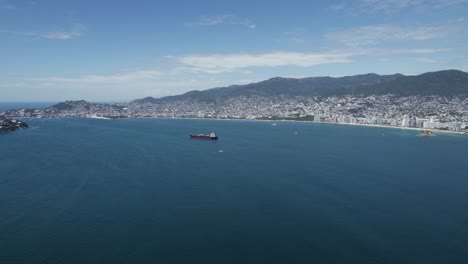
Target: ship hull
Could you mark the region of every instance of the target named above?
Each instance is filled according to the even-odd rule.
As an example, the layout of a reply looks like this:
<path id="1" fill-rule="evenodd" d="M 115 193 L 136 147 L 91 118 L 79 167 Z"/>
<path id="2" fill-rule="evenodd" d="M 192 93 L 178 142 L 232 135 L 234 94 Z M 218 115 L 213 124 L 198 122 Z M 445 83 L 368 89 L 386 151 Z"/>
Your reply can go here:
<path id="1" fill-rule="evenodd" d="M 198 139 L 213 140 L 217 140 L 218 138 L 217 136 L 213 137 L 208 135 L 190 135 L 190 138 L 194 139 Z"/>

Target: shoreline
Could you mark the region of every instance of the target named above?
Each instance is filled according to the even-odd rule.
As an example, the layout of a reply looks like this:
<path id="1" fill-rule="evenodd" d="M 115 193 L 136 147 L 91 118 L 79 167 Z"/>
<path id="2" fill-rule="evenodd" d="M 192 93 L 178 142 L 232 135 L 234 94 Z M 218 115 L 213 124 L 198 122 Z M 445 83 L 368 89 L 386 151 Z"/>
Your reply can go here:
<path id="1" fill-rule="evenodd" d="M 431 129 L 420 128 L 406 127 L 389 126 L 383 125 L 362 124 L 339 123 L 325 122 L 324 122 L 318 122 L 316 123 L 327 124 L 341 125 L 356 126 L 370 127 L 381 128 L 388 128 L 405 130 L 422 131 L 427 131 L 445 133 L 449 134 L 464 135 L 468 135 L 468 133 L 462 132 L 451 131 L 447 130 Z"/>
<path id="2" fill-rule="evenodd" d="M 245 119 L 213 118 L 192 118 L 170 117 L 146 117 L 142 118 L 134 118 L 137 119 L 142 119 L 146 118 L 151 119 L 178 119 L 182 120 L 186 119 L 205 120 L 213 120 L 244 121 L 254 121 L 269 122 L 273 123 L 278 122 L 298 122 L 316 124 L 330 124 L 334 125 L 357 126 L 366 127 L 385 128 L 400 129 L 405 130 L 422 131 L 427 130 L 427 131 L 444 133 L 449 134 L 464 135 L 468 135 L 468 133 L 445 130 L 433 129 L 416 128 L 410 127 L 402 127 L 382 125 L 365 124 L 351 123 L 324 122 L 305 121 L 299 120 L 284 120 L 280 119 L 276 120 L 260 119 Z"/>
<path id="3" fill-rule="evenodd" d="M 130 119 L 163 119 L 192 120 L 211 120 L 224 121 L 222 120 L 231 121 L 270 122 L 270 123 L 281 122 L 296 122 L 316 124 L 329 124 L 333 125 L 356 126 L 367 127 L 382 128 L 386 128 L 406 130 L 421 131 L 425 130 L 433 132 L 440 133 L 459 135 L 463 135 L 467 136 L 468 133 L 464 132 L 459 132 L 446 130 L 432 129 L 417 128 L 409 127 L 402 127 L 383 125 L 364 124 L 352 123 L 321 122 L 308 121 L 296 120 L 284 120 L 280 119 L 276 120 L 260 119 L 247 119 L 213 118 L 201 118 L 195 117 L 191 118 L 177 117 L 137 117 L 115 118 L 105 118 L 90 116 L 86 117 L 71 117 L 49 118 L 22 118 L 25 119 L 56 119 L 71 118 L 69 119 L 78 118 L 90 119 L 101 120 L 107 120 Z"/>

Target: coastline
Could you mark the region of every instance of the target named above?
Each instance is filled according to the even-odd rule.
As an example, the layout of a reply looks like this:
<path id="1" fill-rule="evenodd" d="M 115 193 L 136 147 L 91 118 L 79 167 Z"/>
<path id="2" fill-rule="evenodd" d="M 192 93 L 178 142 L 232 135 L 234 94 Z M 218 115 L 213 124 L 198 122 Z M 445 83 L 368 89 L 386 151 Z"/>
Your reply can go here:
<path id="1" fill-rule="evenodd" d="M 339 125 L 358 126 L 372 127 L 381 128 L 388 128 L 406 130 L 421 131 L 425 130 L 427 131 L 445 133 L 449 134 L 464 135 L 468 135 L 468 133 L 445 130 L 433 129 L 416 128 L 410 127 L 402 127 L 390 126 L 382 125 L 362 124 L 357 124 L 343 123 L 323 122 L 318 122 L 316 123 L 329 124 Z"/>
<path id="2" fill-rule="evenodd" d="M 363 124 L 351 123 L 322 122 L 318 122 L 310 121 L 278 119 L 279 120 L 257 119 L 243 119 L 221 118 L 212 118 L 186 117 L 188 118 L 180 117 L 138 117 L 116 118 L 112 118 L 89 116 L 84 117 L 72 117 L 50 118 L 39 118 L 42 119 L 58 119 L 69 118 L 71 119 L 76 118 L 80 118 L 100 120 L 128 119 L 171 119 L 184 120 L 188 119 L 199 120 L 213 120 L 224 121 L 222 120 L 231 121 L 238 121 L 261 122 L 268 122 L 272 123 L 279 122 L 298 122 L 316 124 L 329 124 L 334 125 L 355 126 L 368 127 L 397 129 L 406 130 L 421 131 L 425 130 L 430 131 L 435 133 L 439 133 L 468 136 L 468 133 L 444 130 L 434 129 L 430 129 L 407 127 L 400 127 L 384 125 Z M 27 119 L 37 119 L 35 118 L 24 118 Z"/>
<path id="3" fill-rule="evenodd" d="M 427 130 L 427 131 L 444 133 L 448 134 L 463 135 L 468 135 L 468 133 L 445 130 L 433 129 L 416 128 L 410 127 L 402 127 L 383 125 L 364 124 L 352 123 L 347 123 L 325 122 L 304 121 L 300 120 L 284 120 L 280 119 L 276 120 L 260 119 L 247 119 L 213 118 L 202 118 L 196 117 L 192 118 L 170 117 L 144 117 L 142 118 L 155 119 L 178 119 L 182 120 L 184 119 L 207 120 L 213 120 L 244 121 L 255 121 L 275 123 L 276 122 L 300 122 L 316 124 L 329 124 L 336 125 L 357 126 L 368 127 L 383 128 L 387 128 L 407 130 L 420 131 Z M 140 118 L 134 118 L 137 119 L 142 119 Z"/>

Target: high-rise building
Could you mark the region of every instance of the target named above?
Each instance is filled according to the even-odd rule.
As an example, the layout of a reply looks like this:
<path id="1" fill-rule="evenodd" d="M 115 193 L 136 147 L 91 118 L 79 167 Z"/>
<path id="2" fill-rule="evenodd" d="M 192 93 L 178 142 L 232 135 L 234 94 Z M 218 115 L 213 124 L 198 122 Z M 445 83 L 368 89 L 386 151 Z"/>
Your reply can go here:
<path id="1" fill-rule="evenodd" d="M 404 115 L 403 119 L 401 123 L 401 126 L 404 127 L 408 127 L 409 123 L 409 120 L 407 115 Z"/>
<path id="2" fill-rule="evenodd" d="M 416 124 L 416 116 L 415 118 L 414 116 L 410 118 L 409 121 L 409 127 L 414 127 L 418 126 Z"/>
<path id="3" fill-rule="evenodd" d="M 383 123 L 383 116 L 380 112 L 377 116 L 377 123 L 378 125 L 382 125 Z"/>

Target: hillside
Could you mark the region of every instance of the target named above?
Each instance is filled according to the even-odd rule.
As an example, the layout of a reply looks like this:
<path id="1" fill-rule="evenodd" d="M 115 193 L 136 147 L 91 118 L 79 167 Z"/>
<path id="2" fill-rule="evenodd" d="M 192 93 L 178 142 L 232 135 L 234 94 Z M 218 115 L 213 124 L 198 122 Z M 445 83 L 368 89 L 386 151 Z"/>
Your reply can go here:
<path id="1" fill-rule="evenodd" d="M 468 94 L 468 73 L 456 70 L 444 70 L 446 71 L 430 72 L 415 76 L 407 76 L 400 74 L 386 75 L 370 74 L 341 77 L 312 77 L 296 79 L 297 78 L 284 78 L 278 77 L 267 80 L 261 82 L 244 85 L 234 85 L 227 87 L 214 88 L 202 91 L 192 91 L 176 96 L 170 96 L 157 99 L 150 97 L 135 100 L 131 103 L 153 103 L 163 101 L 182 100 L 186 99 L 202 101 L 209 101 L 229 98 L 239 96 L 278 96 L 282 95 L 291 96 L 328 96 L 354 94 L 355 95 L 372 95 L 393 94 L 399 96 L 424 95 L 430 95 L 453 96 L 463 94 Z"/>
<path id="2" fill-rule="evenodd" d="M 431 95 L 452 96 L 463 94 L 468 94 L 468 73 L 456 70 L 445 70 L 447 71 L 430 72 L 415 76 L 406 76 L 392 80 L 392 81 L 367 86 L 353 87 L 337 91 L 338 94 L 354 94 L 373 95 L 394 94 L 400 96 L 414 96 L 418 95 L 423 96 Z"/>

